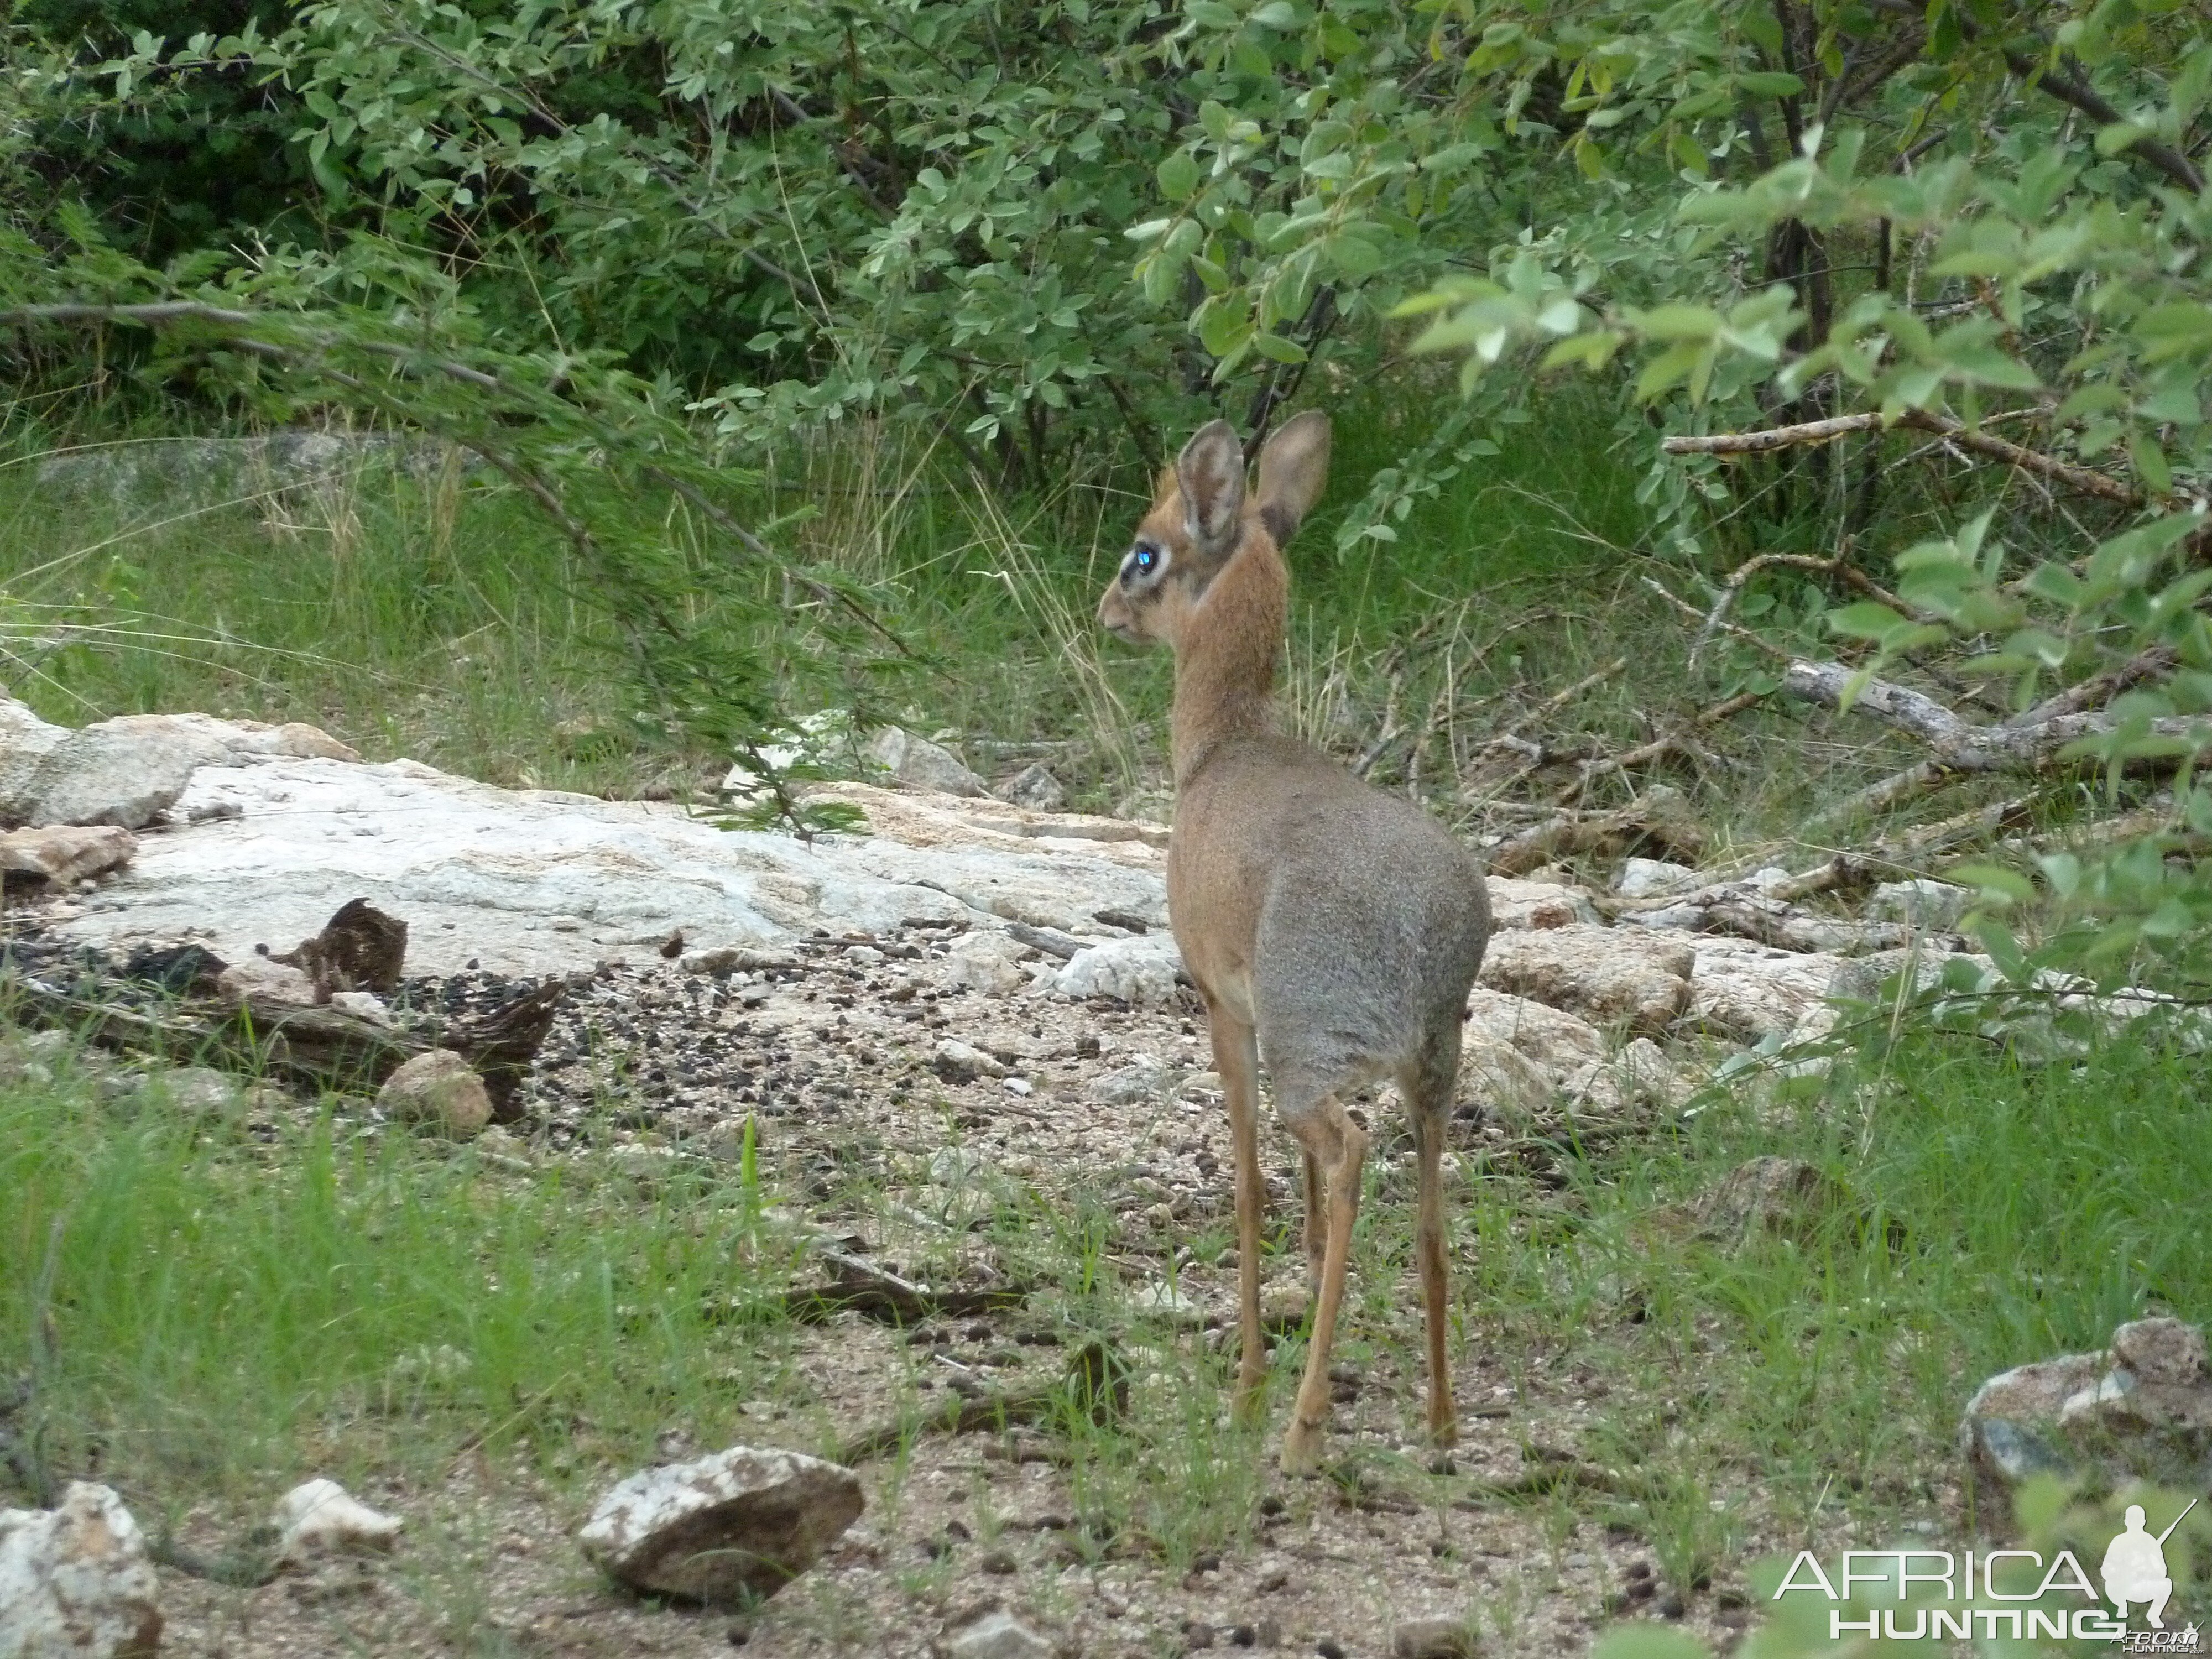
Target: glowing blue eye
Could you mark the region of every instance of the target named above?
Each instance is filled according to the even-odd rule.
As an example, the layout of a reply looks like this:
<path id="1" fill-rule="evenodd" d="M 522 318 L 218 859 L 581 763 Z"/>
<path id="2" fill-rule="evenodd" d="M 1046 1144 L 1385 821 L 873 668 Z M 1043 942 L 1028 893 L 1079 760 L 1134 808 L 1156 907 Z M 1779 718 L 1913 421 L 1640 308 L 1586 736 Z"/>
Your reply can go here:
<path id="1" fill-rule="evenodd" d="M 1140 546 L 1134 550 L 1133 556 L 1134 568 L 1140 574 L 1150 574 L 1157 565 L 1158 558 L 1156 550 L 1147 546 Z"/>

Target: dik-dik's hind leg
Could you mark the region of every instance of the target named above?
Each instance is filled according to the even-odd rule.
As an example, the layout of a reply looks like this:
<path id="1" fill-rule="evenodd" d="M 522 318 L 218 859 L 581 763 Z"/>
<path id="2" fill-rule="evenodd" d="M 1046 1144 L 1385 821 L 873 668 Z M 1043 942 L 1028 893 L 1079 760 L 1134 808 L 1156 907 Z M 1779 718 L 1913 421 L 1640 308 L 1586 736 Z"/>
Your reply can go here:
<path id="1" fill-rule="evenodd" d="M 1441 1446 L 1452 1445 L 1458 1437 L 1449 1368 L 1449 1291 L 1441 1187 L 1441 1158 L 1450 1101 L 1449 1077 L 1440 1086 L 1412 1073 L 1400 1079 L 1400 1086 L 1413 1130 L 1418 1167 L 1417 1257 L 1424 1301 L 1429 1369 L 1428 1425 L 1433 1442 Z"/>
<path id="2" fill-rule="evenodd" d="M 1217 1004 L 1209 1006 L 1209 1021 L 1216 1070 L 1222 1079 L 1232 1132 L 1238 1243 L 1241 1350 L 1237 1399 L 1240 1412 L 1256 1410 L 1262 1398 L 1267 1362 L 1260 1311 L 1261 1234 L 1266 1188 L 1259 1164 L 1256 1043 L 1253 1028 Z"/>
<path id="3" fill-rule="evenodd" d="M 1328 1229 L 1321 1168 L 1311 1151 L 1302 1151 L 1304 1206 L 1304 1240 L 1307 1261 L 1306 1286 L 1310 1305 L 1317 1298 L 1324 1272 Z"/>
<path id="4" fill-rule="evenodd" d="M 1331 1409 L 1328 1359 L 1346 1279 L 1350 1247 L 1360 1197 L 1360 1179 L 1369 1138 L 1332 1094 L 1294 1116 L 1284 1102 L 1288 1125 L 1319 1170 L 1325 1190 L 1326 1250 L 1320 1288 L 1313 1314 L 1306 1364 L 1291 1424 L 1284 1443 L 1280 1465 L 1287 1474 L 1310 1473 L 1318 1464 L 1319 1443 Z"/>

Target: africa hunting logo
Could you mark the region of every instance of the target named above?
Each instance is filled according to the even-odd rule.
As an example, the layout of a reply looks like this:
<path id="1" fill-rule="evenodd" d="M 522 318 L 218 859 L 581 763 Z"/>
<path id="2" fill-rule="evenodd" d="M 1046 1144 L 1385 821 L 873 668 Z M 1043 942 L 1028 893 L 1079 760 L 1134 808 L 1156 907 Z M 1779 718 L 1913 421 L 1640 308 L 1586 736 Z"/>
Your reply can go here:
<path id="1" fill-rule="evenodd" d="M 2047 1564 L 2036 1550 L 2000 1549 L 1982 1553 L 1905 1549 L 1845 1552 L 1838 1585 L 1809 1551 L 1800 1551 L 1772 1595 L 1776 1601 L 1794 1592 L 1823 1595 L 1831 1603 L 1827 1633 L 1833 1641 L 1854 1635 L 1870 1640 L 2070 1639 L 2110 1641 L 2130 1653 L 2196 1655 L 2206 1650 L 2203 1634 L 2193 1622 L 2169 1629 L 2163 1619 L 2174 1589 L 2163 1546 L 2197 1504 L 2194 1498 L 2172 1523 L 2157 1535 L 2148 1532 L 2142 1507 L 2130 1505 L 2100 1563 L 2101 1595 L 2072 1551 L 2061 1549 Z M 1871 1607 L 1860 1604 L 1859 1589 L 1878 1586 L 1892 1589 L 1898 1607 Z M 2044 1604 L 2052 1596 L 2078 1596 L 2088 1605 L 2052 1608 Z M 1908 1609 L 1905 1606 L 1916 1585 L 1935 1594 Z M 2148 1629 L 2132 1630 L 2128 1620 L 2138 1607 Z"/>

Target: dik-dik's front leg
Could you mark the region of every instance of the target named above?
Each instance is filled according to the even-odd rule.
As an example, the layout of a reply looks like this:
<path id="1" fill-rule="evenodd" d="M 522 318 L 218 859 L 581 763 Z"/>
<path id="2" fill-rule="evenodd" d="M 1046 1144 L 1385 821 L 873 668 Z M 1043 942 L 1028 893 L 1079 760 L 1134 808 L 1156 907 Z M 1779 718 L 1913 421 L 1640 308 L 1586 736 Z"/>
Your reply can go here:
<path id="1" fill-rule="evenodd" d="M 1266 1188 L 1259 1162 L 1258 1137 L 1257 1050 L 1254 1028 L 1217 1004 L 1209 1005 L 1209 1024 L 1216 1069 L 1222 1080 L 1232 1133 L 1238 1247 L 1241 1350 L 1237 1399 L 1240 1413 L 1257 1411 L 1262 1400 L 1267 1365 L 1260 1304 L 1261 1238 Z"/>

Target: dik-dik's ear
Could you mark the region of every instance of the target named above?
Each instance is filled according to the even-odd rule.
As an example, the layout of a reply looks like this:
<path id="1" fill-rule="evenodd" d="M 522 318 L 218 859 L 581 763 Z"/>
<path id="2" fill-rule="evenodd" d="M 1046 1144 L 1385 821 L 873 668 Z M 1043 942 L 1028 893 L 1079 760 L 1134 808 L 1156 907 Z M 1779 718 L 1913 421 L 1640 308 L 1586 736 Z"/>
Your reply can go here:
<path id="1" fill-rule="evenodd" d="M 1326 482 L 1331 438 L 1329 417 L 1321 410 L 1308 410 L 1291 419 L 1269 438 L 1259 455 L 1256 505 L 1261 520 L 1279 546 L 1287 542 L 1322 492 Z"/>
<path id="2" fill-rule="evenodd" d="M 1236 544 L 1245 492 L 1244 464 L 1241 445 L 1229 423 L 1218 420 L 1200 428 L 1188 442 L 1176 465 L 1182 502 L 1186 533 L 1201 553 L 1213 559 L 1231 553 Z"/>

